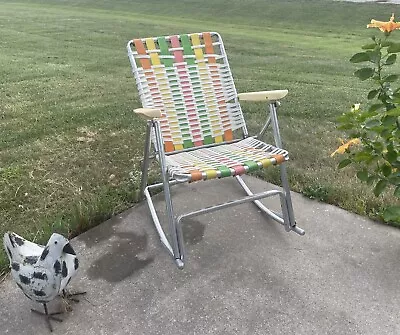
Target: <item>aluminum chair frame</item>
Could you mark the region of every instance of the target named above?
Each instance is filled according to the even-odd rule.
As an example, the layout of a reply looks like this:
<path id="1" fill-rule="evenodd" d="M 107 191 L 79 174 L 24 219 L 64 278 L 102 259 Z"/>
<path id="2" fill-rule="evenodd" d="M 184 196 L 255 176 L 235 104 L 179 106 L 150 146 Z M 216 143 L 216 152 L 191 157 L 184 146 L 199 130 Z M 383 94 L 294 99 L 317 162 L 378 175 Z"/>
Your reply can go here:
<path id="1" fill-rule="evenodd" d="M 244 138 L 234 139 L 220 143 L 207 144 L 165 153 L 165 146 L 160 119 L 152 116 L 157 110 L 148 101 L 144 93 L 143 80 L 140 80 L 140 72 L 135 57 L 138 53 L 133 50 L 134 39 L 127 43 L 128 55 L 141 98 L 143 107 L 147 107 L 147 124 L 140 190 L 140 199 L 146 199 L 155 227 L 162 243 L 171 255 L 180 270 L 184 267 L 186 257 L 182 229 L 182 220 L 245 203 L 252 202 L 268 217 L 283 225 L 288 232 L 292 231 L 304 236 L 304 230 L 298 227 L 295 220 L 286 168 L 286 159 L 279 164 L 272 159 L 280 170 L 282 188 L 257 193 L 253 193 L 240 175 L 234 176 L 246 195 L 242 198 L 191 211 L 180 215 L 175 214 L 171 193 L 171 186 L 192 181 L 189 174 L 171 174 L 168 170 L 167 159 L 178 153 L 194 151 L 199 149 L 240 142 L 244 139 L 261 139 L 266 132 L 271 126 L 276 148 L 282 148 L 282 144 L 277 115 L 277 109 L 280 104 L 278 98 L 286 95 L 287 91 L 267 91 L 238 95 L 233 85 L 234 103 L 239 104 L 239 100 L 257 100 L 261 99 L 267 101 L 269 115 L 259 134 L 255 136 L 249 136 L 244 120 L 240 127 Z M 150 190 L 163 188 L 169 232 L 169 239 L 163 228 L 153 202 Z M 152 158 L 157 159 L 161 169 L 162 182 L 149 185 L 148 180 L 149 163 Z M 260 200 L 268 197 L 279 196 L 282 213 L 277 213 L 264 205 Z M 230 74 L 230 70 L 222 40 L 218 33 L 207 33 L 217 37 L 215 44 L 220 47 L 220 55 Z M 144 55 L 140 57 L 146 58 L 148 56 Z M 144 42 L 150 39 L 143 39 Z M 152 44 L 151 39 L 148 43 Z"/>

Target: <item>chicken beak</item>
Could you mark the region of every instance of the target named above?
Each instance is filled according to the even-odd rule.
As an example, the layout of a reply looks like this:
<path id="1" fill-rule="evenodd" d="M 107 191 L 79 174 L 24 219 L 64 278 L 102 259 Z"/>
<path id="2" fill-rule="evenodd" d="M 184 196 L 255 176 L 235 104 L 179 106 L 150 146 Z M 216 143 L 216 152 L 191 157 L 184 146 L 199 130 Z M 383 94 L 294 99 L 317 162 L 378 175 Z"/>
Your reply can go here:
<path id="1" fill-rule="evenodd" d="M 63 251 L 64 252 L 68 254 L 75 255 L 76 255 L 76 254 L 74 250 L 70 244 L 71 243 L 68 243 L 64 246 Z"/>

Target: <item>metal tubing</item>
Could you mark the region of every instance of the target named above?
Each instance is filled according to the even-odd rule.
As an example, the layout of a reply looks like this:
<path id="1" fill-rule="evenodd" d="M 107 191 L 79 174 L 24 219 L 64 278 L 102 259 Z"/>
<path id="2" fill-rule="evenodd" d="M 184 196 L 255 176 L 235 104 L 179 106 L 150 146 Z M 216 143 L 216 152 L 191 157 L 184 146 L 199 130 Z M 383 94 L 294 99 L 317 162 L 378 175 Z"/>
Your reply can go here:
<path id="1" fill-rule="evenodd" d="M 277 213 L 269 209 L 263 204 L 258 200 L 254 201 L 254 202 L 257 207 L 267 215 L 271 217 L 274 220 L 283 225 L 284 225 L 284 219 Z"/>
<path id="2" fill-rule="evenodd" d="M 282 206 L 282 212 L 285 219 L 285 211 L 287 211 L 288 219 L 289 220 L 288 224 L 288 228 L 296 225 L 290 193 L 289 182 L 288 184 L 287 173 L 285 163 L 279 165 L 282 185 L 285 195 L 285 206 Z M 277 106 L 277 102 L 269 103 L 269 107 L 272 121 L 273 132 L 275 143 L 277 147 L 282 148 L 282 144 L 279 127 L 277 116 L 276 108 Z M 286 205 L 286 209 L 284 208 Z"/>
<path id="3" fill-rule="evenodd" d="M 183 242 L 178 240 L 182 236 L 181 229 L 179 222 L 175 220 L 172 201 L 169 184 L 169 175 L 167 169 L 164 152 L 162 136 L 159 121 L 152 121 L 155 129 L 156 141 L 158 156 L 162 174 L 165 200 L 168 220 L 172 242 L 172 247 L 174 258 L 182 260 L 184 252 L 183 247 Z"/>
<path id="4" fill-rule="evenodd" d="M 270 190 L 272 191 L 267 191 L 252 195 L 253 196 L 247 196 L 243 198 L 237 200 L 233 200 L 225 203 L 215 205 L 197 210 L 186 214 L 180 215 L 177 219 L 178 222 L 185 218 L 189 218 L 203 214 L 214 212 L 214 211 L 222 209 L 233 206 L 239 205 L 245 203 L 252 202 L 259 199 L 276 195 L 283 192 L 276 190 Z"/>
<path id="5" fill-rule="evenodd" d="M 170 253 L 174 257 L 174 253 L 170 244 L 162 228 L 159 220 L 154 206 L 151 197 L 147 186 L 144 192 L 151 215 L 153 219 L 153 222 L 160 237 L 161 241 Z"/>
<path id="6" fill-rule="evenodd" d="M 284 223 L 284 221 L 282 217 L 276 213 L 267 208 L 264 204 L 262 204 L 260 200 L 255 200 L 254 202 L 257 206 L 258 208 L 264 212 L 273 219 L 283 225 Z M 243 179 L 239 176 L 236 176 L 237 181 L 238 181 L 241 186 L 245 191 L 250 196 L 254 194 L 245 183 Z"/>
<path id="7" fill-rule="evenodd" d="M 303 236 L 304 234 L 305 236 L 305 231 L 296 225 L 297 226 L 292 226 L 291 229 L 293 231 L 299 235 Z"/>
<path id="8" fill-rule="evenodd" d="M 274 102 L 269 104 L 270 114 L 271 121 L 272 123 L 273 133 L 275 144 L 277 147 L 282 149 L 282 144 L 277 117 L 276 108 L 276 102 Z"/>
<path id="9" fill-rule="evenodd" d="M 164 183 L 162 182 L 160 183 L 158 183 L 150 185 L 147 186 L 147 187 L 150 191 L 151 189 L 163 187 Z M 185 182 L 178 181 L 174 179 L 169 181 L 169 185 L 172 186 L 182 183 L 183 183 Z"/>
<path id="10" fill-rule="evenodd" d="M 144 157 L 142 165 L 142 173 L 139 197 L 141 201 L 144 197 L 144 191 L 147 185 L 148 176 L 149 160 L 150 151 L 151 139 L 150 140 L 152 123 L 150 120 L 147 124 L 146 132 L 145 145 L 144 153 Z"/>
<path id="11" fill-rule="evenodd" d="M 281 177 L 282 186 L 285 192 L 285 196 L 288 214 L 289 222 L 290 222 L 290 226 L 295 226 L 296 224 L 295 220 L 294 215 L 293 207 L 291 199 L 289 184 L 287 177 L 287 174 L 285 162 L 279 165 Z"/>
<path id="12" fill-rule="evenodd" d="M 268 208 L 263 204 L 262 204 L 260 200 L 255 200 L 254 203 L 257 207 L 267 215 L 279 223 L 285 226 L 285 227 L 287 231 L 291 230 L 295 232 L 300 235 L 304 235 L 305 231 L 295 225 L 294 226 L 290 226 L 285 224 L 285 220 L 277 213 L 276 213 Z M 236 178 L 239 183 L 248 195 L 252 195 L 254 194 L 240 176 L 236 176 Z M 280 192 L 279 196 L 280 196 L 281 206 L 282 208 L 282 203 L 286 202 L 286 197 L 284 193 Z"/>
<path id="13" fill-rule="evenodd" d="M 257 136 L 257 138 L 262 138 L 270 124 L 271 124 L 271 116 L 269 116 L 266 122 L 261 130 Z"/>

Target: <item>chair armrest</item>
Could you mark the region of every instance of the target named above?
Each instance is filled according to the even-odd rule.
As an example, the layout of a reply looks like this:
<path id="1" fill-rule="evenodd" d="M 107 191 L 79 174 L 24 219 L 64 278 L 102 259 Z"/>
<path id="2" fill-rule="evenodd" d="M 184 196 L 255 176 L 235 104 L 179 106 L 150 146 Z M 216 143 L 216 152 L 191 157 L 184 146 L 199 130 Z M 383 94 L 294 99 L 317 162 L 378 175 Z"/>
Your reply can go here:
<path id="1" fill-rule="evenodd" d="M 271 91 L 264 91 L 254 92 L 242 93 L 238 94 L 238 97 L 240 101 L 266 101 L 264 100 L 271 101 L 275 101 L 283 98 L 288 94 L 288 90 L 275 90 Z"/>
<path id="2" fill-rule="evenodd" d="M 147 119 L 149 119 L 160 118 L 162 115 L 161 110 L 156 108 L 136 108 L 138 109 L 134 109 L 134 112 Z"/>

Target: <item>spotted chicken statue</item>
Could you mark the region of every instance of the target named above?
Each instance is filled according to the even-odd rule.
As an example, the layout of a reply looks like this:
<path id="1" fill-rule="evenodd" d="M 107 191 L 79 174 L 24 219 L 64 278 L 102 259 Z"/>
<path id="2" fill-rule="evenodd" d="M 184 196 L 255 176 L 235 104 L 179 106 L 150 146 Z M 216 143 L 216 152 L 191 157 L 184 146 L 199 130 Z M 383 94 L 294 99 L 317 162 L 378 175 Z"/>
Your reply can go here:
<path id="1" fill-rule="evenodd" d="M 62 298 L 76 301 L 80 301 L 71 297 L 78 294 L 84 294 L 87 292 L 82 292 L 71 294 L 67 293 L 66 288 L 79 267 L 79 263 L 74 250 L 68 240 L 63 236 L 54 232 L 45 246 L 39 245 L 29 241 L 16 234 L 8 231 L 4 236 L 4 247 L 8 256 L 10 261 L 11 275 L 19 287 L 28 298 L 44 305 L 44 313 L 32 309 L 33 312 L 45 316 L 50 331 L 52 331 L 51 319 L 60 322 L 63 320 L 53 315 L 61 314 L 63 312 L 52 313 L 48 313 L 47 303 L 53 300 L 60 294 Z"/>

